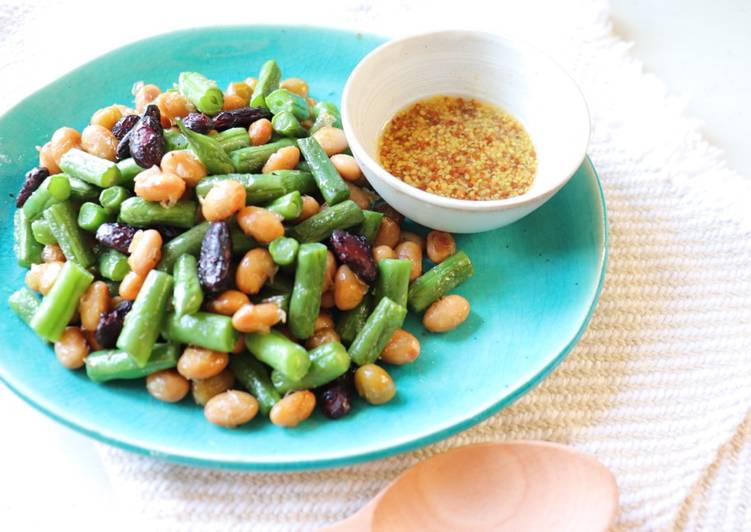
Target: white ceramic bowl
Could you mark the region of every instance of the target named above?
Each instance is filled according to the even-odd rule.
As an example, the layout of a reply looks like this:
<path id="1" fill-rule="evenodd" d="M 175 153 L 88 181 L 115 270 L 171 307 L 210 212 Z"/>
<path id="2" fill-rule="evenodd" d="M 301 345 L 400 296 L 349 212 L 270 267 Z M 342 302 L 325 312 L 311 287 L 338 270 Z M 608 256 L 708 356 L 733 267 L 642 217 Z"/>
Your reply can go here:
<path id="1" fill-rule="evenodd" d="M 352 72 L 344 89 L 342 101 L 342 122 L 353 154 L 371 185 L 389 204 L 408 217 L 430 228 L 459 233 L 484 231 L 510 224 L 541 206 L 570 179 L 585 157 L 590 131 L 589 115 L 583 96 L 574 81 L 552 60 L 532 47 L 497 35 L 470 31 L 443 31 L 417 35 L 388 42 L 368 54 Z M 436 94 L 469 96 L 496 104 L 510 113 L 523 124 L 530 135 L 538 156 L 538 167 L 533 185 L 525 194 L 508 199 L 480 201 L 453 199 L 432 194 L 408 185 L 387 172 L 378 162 L 378 145 L 383 128 L 395 113 L 414 101 Z"/>

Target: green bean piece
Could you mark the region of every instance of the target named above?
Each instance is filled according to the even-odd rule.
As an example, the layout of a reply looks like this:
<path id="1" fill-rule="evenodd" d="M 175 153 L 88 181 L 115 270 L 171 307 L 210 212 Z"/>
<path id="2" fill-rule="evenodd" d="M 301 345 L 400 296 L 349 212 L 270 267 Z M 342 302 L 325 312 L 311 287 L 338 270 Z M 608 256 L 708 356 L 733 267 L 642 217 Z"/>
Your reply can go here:
<path id="1" fill-rule="evenodd" d="M 174 128 L 164 129 L 165 147 L 165 152 L 188 149 L 189 145 L 185 136 L 181 133 L 179 129 Z"/>
<path id="2" fill-rule="evenodd" d="M 272 384 L 265 366 L 248 354 L 243 353 L 231 356 L 229 368 L 238 381 L 257 399 L 261 413 L 266 417 L 274 405 L 282 398 Z"/>
<path id="3" fill-rule="evenodd" d="M 319 130 L 324 127 L 333 127 L 342 128 L 341 120 L 338 116 L 334 115 L 327 111 L 323 110 L 318 114 L 309 131 L 309 134 L 312 135 Z"/>
<path id="4" fill-rule="evenodd" d="M 316 139 L 312 137 L 302 139 L 298 139 L 297 143 L 303 156 L 310 166 L 314 178 L 327 204 L 332 206 L 348 199 L 350 195 L 349 189 L 331 162 L 328 156 Z"/>
<path id="5" fill-rule="evenodd" d="M 411 261 L 404 259 L 384 259 L 377 262 L 378 274 L 375 287 L 375 300 L 377 304 L 382 298 L 386 297 L 402 306 L 407 306 L 409 283 L 411 268 Z"/>
<path id="6" fill-rule="evenodd" d="M 302 198 L 299 191 L 296 190 L 276 199 L 264 207 L 267 209 L 283 217 L 285 221 L 295 220 L 299 217 L 302 211 Z"/>
<path id="7" fill-rule="evenodd" d="M 213 137 L 220 144 L 224 151 L 228 154 L 233 151 L 250 146 L 250 140 L 248 130 L 242 127 L 228 129 L 219 133 Z"/>
<path id="8" fill-rule="evenodd" d="M 263 303 L 270 303 L 274 304 L 280 308 L 284 313 L 288 312 L 289 306 L 290 294 L 278 294 L 262 298 L 261 301 Z"/>
<path id="9" fill-rule="evenodd" d="M 267 107 L 265 99 L 269 94 L 279 88 L 279 84 L 281 77 L 281 71 L 275 60 L 269 60 L 262 66 L 257 82 L 250 100 L 250 106 L 255 107 Z"/>
<path id="10" fill-rule="evenodd" d="M 178 316 L 174 312 L 168 314 L 165 327 L 163 332 L 165 337 L 171 341 L 193 345 L 217 351 L 228 352 L 232 351 L 234 345 L 239 336 L 232 326 L 232 321 L 230 317 L 213 313 L 199 312 Z"/>
<path id="11" fill-rule="evenodd" d="M 101 276 L 112 281 L 120 282 L 130 271 L 130 267 L 128 263 L 128 257 L 116 250 L 110 248 L 106 248 L 98 255 L 98 269 Z"/>
<path id="12" fill-rule="evenodd" d="M 384 214 L 380 212 L 368 210 L 363 210 L 363 215 L 364 219 L 359 229 L 359 234 L 365 237 L 371 244 L 374 240 L 384 216 Z"/>
<path id="13" fill-rule="evenodd" d="M 83 229 L 90 232 L 95 232 L 100 225 L 111 220 L 106 210 L 99 204 L 91 202 L 87 202 L 82 204 L 79 210 L 77 224 Z"/>
<path id="14" fill-rule="evenodd" d="M 119 296 L 119 287 L 120 283 L 115 281 L 107 280 L 103 281 L 107 284 L 108 289 L 110 297 L 114 297 Z"/>
<path id="15" fill-rule="evenodd" d="M 233 162 L 216 139 L 193 131 L 186 127 L 181 119 L 177 119 L 177 123 L 180 130 L 187 140 L 192 150 L 206 167 L 209 174 L 226 174 L 234 171 Z"/>
<path id="16" fill-rule="evenodd" d="M 323 210 L 308 218 L 288 231 L 288 236 L 295 238 L 301 243 L 316 242 L 324 240 L 328 238 L 335 229 L 345 229 L 354 226 L 363 222 L 364 218 L 362 209 L 350 199 L 343 202 Z"/>
<path id="17" fill-rule="evenodd" d="M 216 114 L 222 110 L 224 101 L 223 94 L 214 81 L 207 78 L 201 74 L 196 72 L 180 72 L 178 79 L 178 88 L 179 92 L 195 105 L 199 111 L 210 115 Z"/>
<path id="18" fill-rule="evenodd" d="M 257 172 L 261 170 L 271 155 L 281 148 L 296 145 L 293 139 L 284 138 L 279 140 L 258 146 L 253 146 L 236 150 L 230 154 L 230 158 L 236 172 L 246 173 Z M 216 174 L 227 173 L 229 172 L 214 172 Z"/>
<path id="19" fill-rule="evenodd" d="M 259 246 L 258 242 L 250 236 L 244 234 L 240 228 L 235 222 L 230 225 L 230 235 L 232 247 L 232 254 L 236 256 L 245 254 L 246 252 Z"/>
<path id="20" fill-rule="evenodd" d="M 273 130 L 284 137 L 304 137 L 308 135 L 308 131 L 303 127 L 292 112 L 283 111 L 274 115 L 271 122 Z"/>
<path id="21" fill-rule="evenodd" d="M 385 297 L 380 300 L 351 344 L 348 352 L 353 362 L 360 366 L 374 362 L 378 357 L 396 330 L 402 326 L 408 309 Z"/>
<path id="22" fill-rule="evenodd" d="M 157 270 L 150 270 L 133 304 L 131 311 L 126 315 L 122 330 L 116 342 L 117 348 L 128 353 L 133 359 L 138 367 L 144 367 L 157 340 L 173 288 L 173 279 L 171 275 Z"/>
<path id="23" fill-rule="evenodd" d="M 113 215 L 118 213 L 122 204 L 127 198 L 131 196 L 130 192 L 125 188 L 121 186 L 114 186 L 102 190 L 99 196 L 99 202 L 107 214 Z"/>
<path id="24" fill-rule="evenodd" d="M 90 244 L 81 232 L 77 223 L 75 212 L 71 204 L 67 201 L 52 206 L 46 209 L 43 214 L 52 232 L 68 261 L 73 261 L 85 268 L 92 266 L 96 260 Z"/>
<path id="25" fill-rule="evenodd" d="M 310 366 L 310 360 L 307 352 L 304 347 L 290 340 L 280 332 L 272 329 L 269 333 L 251 333 L 244 335 L 247 348 L 257 359 L 294 380 L 299 380 L 306 374 Z"/>
<path id="26" fill-rule="evenodd" d="M 65 174 L 56 174 L 47 177 L 41 184 L 29 197 L 23 206 L 23 210 L 27 219 L 32 220 L 41 214 L 43 210 L 57 203 L 67 200 L 71 195 L 71 187 L 69 179 Z"/>
<path id="27" fill-rule="evenodd" d="M 24 267 L 29 267 L 33 264 L 42 262 L 41 257 L 43 246 L 35 237 L 33 230 L 33 225 L 27 217 L 23 209 L 17 209 L 14 214 L 14 251 L 18 265 Z"/>
<path id="28" fill-rule="evenodd" d="M 145 170 L 137 164 L 133 158 L 127 158 L 116 163 L 120 173 L 120 178 L 115 185 L 132 185 L 135 176 Z M 165 132 L 165 138 L 166 136 L 166 130 Z M 187 141 L 185 143 L 187 147 Z"/>
<path id="29" fill-rule="evenodd" d="M 121 180 L 120 170 L 114 162 L 101 158 L 95 156 L 76 148 L 74 148 L 65 153 L 61 159 L 59 165 L 64 172 L 71 176 L 82 180 L 88 183 L 104 188 L 117 184 Z"/>
<path id="30" fill-rule="evenodd" d="M 310 172 L 310 166 L 306 161 L 302 160 L 298 164 L 295 168 L 295 170 L 307 172 Z"/>
<path id="31" fill-rule="evenodd" d="M 220 181 L 231 179 L 239 182 L 244 186 L 246 193 L 246 205 L 262 205 L 295 191 L 307 194 L 317 189 L 311 173 L 294 170 L 280 170 L 267 174 L 241 174 L 237 173 L 204 177 L 196 187 L 196 192 L 199 198 L 205 197 L 213 186 Z"/>
<path id="32" fill-rule="evenodd" d="M 268 250 L 274 262 L 281 266 L 289 266 L 294 264 L 300 246 L 298 242 L 292 238 L 286 237 L 278 237 L 269 244 Z"/>
<path id="33" fill-rule="evenodd" d="M 350 367 L 350 358 L 344 346 L 339 342 L 327 342 L 309 351 L 310 367 L 308 371 L 302 379 L 295 381 L 278 371 L 272 371 L 271 380 L 275 388 L 282 394 L 291 391 L 316 388 L 330 382 L 345 373 Z"/>
<path id="34" fill-rule="evenodd" d="M 295 277 L 289 308 L 288 322 L 290 330 L 294 336 L 300 339 L 306 339 L 313 334 L 315 321 L 319 312 L 326 265 L 327 248 L 323 244 L 315 243 L 307 243 L 299 247 Z"/>
<path id="35" fill-rule="evenodd" d="M 150 202 L 134 195 L 126 200 L 121 204 L 118 220 L 136 227 L 150 227 L 154 225 L 161 224 L 185 228 L 192 228 L 196 219 L 197 207 L 196 202 L 188 200 L 182 200 L 171 206 L 163 206 L 157 202 Z"/>
<path id="36" fill-rule="evenodd" d="M 373 308 L 373 298 L 369 293 L 363 299 L 359 305 L 353 309 L 341 313 L 336 325 L 336 329 L 342 341 L 345 345 L 349 345 L 363 328 Z"/>
<path id="37" fill-rule="evenodd" d="M 40 305 L 40 301 L 34 291 L 25 286 L 12 293 L 8 300 L 8 304 L 11 309 L 22 321 L 28 325 L 36 312 Z"/>
<path id="38" fill-rule="evenodd" d="M 80 179 L 69 176 L 68 177 L 70 188 L 70 199 L 73 201 L 82 202 L 91 200 L 95 200 L 98 196 L 100 191 L 99 187 L 90 184 Z"/>
<path id="39" fill-rule="evenodd" d="M 100 383 L 112 380 L 139 379 L 147 376 L 155 372 L 175 367 L 181 352 L 179 344 L 158 343 L 153 346 L 147 361 L 143 366 L 138 365 L 134 359 L 126 352 L 114 349 L 92 352 L 85 358 L 86 372 L 88 377 L 91 381 Z"/>
<path id="40" fill-rule="evenodd" d="M 184 254 L 189 254 L 195 256 L 199 254 L 203 238 L 209 226 L 209 222 L 204 221 L 185 232 L 177 236 L 165 244 L 162 248 L 161 260 L 157 268 L 161 271 L 171 272 L 175 263 L 180 256 Z"/>
<path id="41" fill-rule="evenodd" d="M 265 100 L 267 108 L 275 115 L 285 112 L 292 113 L 297 120 L 307 120 L 311 116 L 308 103 L 305 98 L 286 89 L 281 88 L 272 92 L 266 96 Z"/>
<path id="42" fill-rule="evenodd" d="M 78 307 L 79 299 L 94 279 L 93 275 L 75 262 L 69 260 L 63 266 L 52 288 L 44 298 L 29 322 L 30 327 L 39 335 L 49 341 L 53 342 L 57 341 L 73 316 Z"/>
<path id="43" fill-rule="evenodd" d="M 410 287 L 408 298 L 410 308 L 417 313 L 426 309 L 429 305 L 472 276 L 474 272 L 472 263 L 464 251 L 459 251 L 417 278 Z"/>
<path id="44" fill-rule="evenodd" d="M 317 117 L 323 112 L 331 114 L 340 119 L 341 115 L 339 110 L 336 104 L 332 102 L 323 100 L 318 102 L 313 106 L 312 111 L 314 116 Z M 334 126 L 335 127 L 342 128 L 341 124 Z"/>
<path id="45" fill-rule="evenodd" d="M 39 243 L 43 245 L 56 244 L 57 240 L 51 231 L 48 222 L 43 218 L 38 218 L 31 223 L 31 229 L 34 239 Z"/>
<path id="46" fill-rule="evenodd" d="M 185 314 L 194 314 L 199 310 L 203 301 L 203 294 L 198 276 L 197 265 L 197 260 L 193 255 L 185 254 L 179 257 L 175 263 L 173 272 L 175 284 L 173 294 L 173 305 L 178 318 Z"/>

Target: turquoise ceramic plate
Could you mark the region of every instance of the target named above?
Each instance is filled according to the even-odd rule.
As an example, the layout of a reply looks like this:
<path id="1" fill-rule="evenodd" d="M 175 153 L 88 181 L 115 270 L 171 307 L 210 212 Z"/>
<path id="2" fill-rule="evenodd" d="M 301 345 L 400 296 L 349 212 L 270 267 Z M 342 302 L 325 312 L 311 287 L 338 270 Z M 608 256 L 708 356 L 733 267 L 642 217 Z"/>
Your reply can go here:
<path id="1" fill-rule="evenodd" d="M 84 373 L 64 370 L 56 361 L 52 351 L 14 316 L 4 302 L 12 291 L 23 284 L 24 270 L 16 265 L 12 250 L 13 197 L 25 171 L 36 163 L 34 145 L 42 145 L 60 125 L 84 128 L 93 110 L 115 102 L 129 102 L 132 82 L 142 79 L 167 88 L 182 70 L 199 70 L 222 85 L 255 74 L 264 59 L 276 58 L 286 73 L 309 80 L 313 97 L 337 100 L 349 72 L 366 53 L 383 41 L 378 37 L 326 29 L 285 27 L 231 27 L 198 29 L 165 35 L 129 45 L 91 62 L 32 95 L 0 119 L 0 207 L 4 228 L 0 240 L 0 276 L 3 280 L 0 309 L 0 377 L 17 394 L 53 418 L 97 439 L 129 449 L 190 464 L 261 470 L 290 470 L 349 464 L 412 449 L 446 437 L 476 423 L 505 406 L 535 385 L 567 354 L 585 329 L 598 297 L 604 273 L 607 241 L 604 203 L 595 170 L 588 159 L 565 188 L 539 210 L 511 226 L 493 232 L 458 237 L 458 247 L 466 250 L 475 264 L 476 275 L 457 291 L 472 301 L 472 315 L 459 329 L 443 335 L 428 335 L 413 316 L 406 325 L 422 341 L 422 355 L 415 364 L 391 370 L 399 390 L 395 400 L 382 407 L 357 406 L 349 417 L 332 422 L 318 415 L 295 430 L 283 430 L 259 419 L 238 430 L 224 430 L 204 421 L 202 411 L 188 400 L 176 405 L 160 403 L 148 396 L 142 382 L 99 385 L 89 382 Z"/>

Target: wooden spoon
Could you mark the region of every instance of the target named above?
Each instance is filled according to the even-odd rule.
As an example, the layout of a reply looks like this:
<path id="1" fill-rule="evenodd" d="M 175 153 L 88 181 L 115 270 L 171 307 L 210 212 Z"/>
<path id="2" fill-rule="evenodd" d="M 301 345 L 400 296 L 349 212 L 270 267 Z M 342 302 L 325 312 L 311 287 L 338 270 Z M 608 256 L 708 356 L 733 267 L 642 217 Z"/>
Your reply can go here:
<path id="1" fill-rule="evenodd" d="M 521 441 L 471 445 L 453 449 L 420 462 L 400 475 L 357 513 L 341 522 L 324 528 L 323 532 L 476 531 L 545 531 L 600 532 L 608 529 L 618 507 L 618 490 L 613 474 L 595 459 L 562 445 L 536 441 Z"/>

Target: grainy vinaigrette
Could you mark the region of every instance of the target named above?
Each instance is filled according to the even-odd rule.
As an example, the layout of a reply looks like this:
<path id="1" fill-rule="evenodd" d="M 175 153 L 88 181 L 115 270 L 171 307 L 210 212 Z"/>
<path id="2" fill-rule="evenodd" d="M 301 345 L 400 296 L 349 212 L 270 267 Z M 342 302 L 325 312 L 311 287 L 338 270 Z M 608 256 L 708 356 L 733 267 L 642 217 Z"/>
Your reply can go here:
<path id="1" fill-rule="evenodd" d="M 513 117 L 496 106 L 474 99 L 437 95 L 421 100 L 400 111 L 386 126 L 380 144 L 380 160 L 385 169 L 408 184 L 430 193 L 458 199 L 477 200 L 503 199 L 523 194 L 532 186 L 537 164 L 535 149 L 529 136 L 521 124 Z"/>

